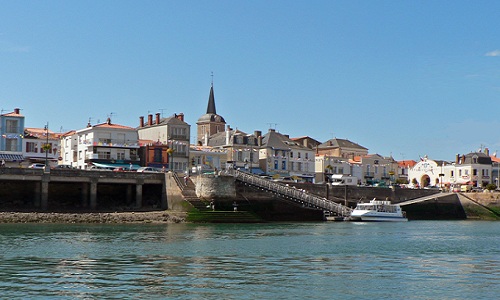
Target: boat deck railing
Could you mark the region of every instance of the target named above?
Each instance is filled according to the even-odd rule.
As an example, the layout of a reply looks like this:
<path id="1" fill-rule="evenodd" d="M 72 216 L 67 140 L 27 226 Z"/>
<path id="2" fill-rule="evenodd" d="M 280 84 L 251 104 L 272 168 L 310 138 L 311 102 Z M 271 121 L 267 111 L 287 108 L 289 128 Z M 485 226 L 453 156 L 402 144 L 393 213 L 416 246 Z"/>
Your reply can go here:
<path id="1" fill-rule="evenodd" d="M 351 215 L 352 209 L 348 207 L 325 198 L 309 193 L 304 190 L 298 189 L 292 186 L 262 178 L 260 176 L 243 172 L 239 170 L 232 170 L 231 174 L 238 180 L 246 184 L 254 186 L 266 191 L 274 193 L 281 197 L 312 208 L 320 209 L 331 214 L 343 217 L 348 217 Z M 344 201 L 344 200 L 338 197 L 338 201 Z"/>

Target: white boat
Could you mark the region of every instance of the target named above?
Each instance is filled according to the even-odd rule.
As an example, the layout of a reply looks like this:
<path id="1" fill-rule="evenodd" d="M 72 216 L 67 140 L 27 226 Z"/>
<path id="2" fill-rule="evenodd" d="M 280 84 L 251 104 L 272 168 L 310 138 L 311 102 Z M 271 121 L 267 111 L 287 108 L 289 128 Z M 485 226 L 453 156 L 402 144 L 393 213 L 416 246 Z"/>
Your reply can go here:
<path id="1" fill-rule="evenodd" d="M 398 204 L 393 204 L 389 201 L 376 200 L 375 198 L 368 203 L 358 203 L 356 207 L 352 212 L 350 218 L 351 221 L 409 221 L 408 220 L 405 213 Z"/>

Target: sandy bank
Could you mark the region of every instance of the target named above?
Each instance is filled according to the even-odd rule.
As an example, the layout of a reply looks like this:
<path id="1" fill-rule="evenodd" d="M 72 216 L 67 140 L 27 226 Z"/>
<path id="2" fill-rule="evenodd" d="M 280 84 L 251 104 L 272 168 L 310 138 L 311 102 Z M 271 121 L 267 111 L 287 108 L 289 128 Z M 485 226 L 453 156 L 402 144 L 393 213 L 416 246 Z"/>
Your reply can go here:
<path id="1" fill-rule="evenodd" d="M 185 221 L 185 213 L 165 211 L 155 211 L 151 212 L 124 212 L 102 213 L 51 213 L 29 212 L 0 212 L 0 223 L 109 223 L 113 224 L 126 223 L 180 223 Z"/>

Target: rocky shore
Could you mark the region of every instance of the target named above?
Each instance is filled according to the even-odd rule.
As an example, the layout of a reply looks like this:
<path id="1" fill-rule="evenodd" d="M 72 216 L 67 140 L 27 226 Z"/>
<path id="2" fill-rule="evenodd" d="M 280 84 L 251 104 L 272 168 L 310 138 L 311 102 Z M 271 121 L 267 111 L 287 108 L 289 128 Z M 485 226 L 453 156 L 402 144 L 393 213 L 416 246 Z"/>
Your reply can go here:
<path id="1" fill-rule="evenodd" d="M 132 223 L 136 224 L 141 223 L 180 223 L 185 222 L 186 214 L 181 212 L 161 211 L 151 211 L 149 212 L 125 212 L 83 213 L 52 213 L 30 212 L 0 212 L 0 223 L 96 223 L 123 224 Z"/>

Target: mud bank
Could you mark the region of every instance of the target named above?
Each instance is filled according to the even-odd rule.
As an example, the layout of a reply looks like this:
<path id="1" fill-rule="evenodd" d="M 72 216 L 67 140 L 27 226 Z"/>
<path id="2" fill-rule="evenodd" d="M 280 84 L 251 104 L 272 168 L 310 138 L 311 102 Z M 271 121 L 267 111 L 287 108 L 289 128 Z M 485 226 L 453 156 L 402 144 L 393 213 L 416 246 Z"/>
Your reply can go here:
<path id="1" fill-rule="evenodd" d="M 122 212 L 100 213 L 51 213 L 29 212 L 0 212 L 0 223 L 102 223 L 119 224 L 136 223 L 180 223 L 185 222 L 186 215 L 180 212 L 154 211 L 152 212 Z"/>

